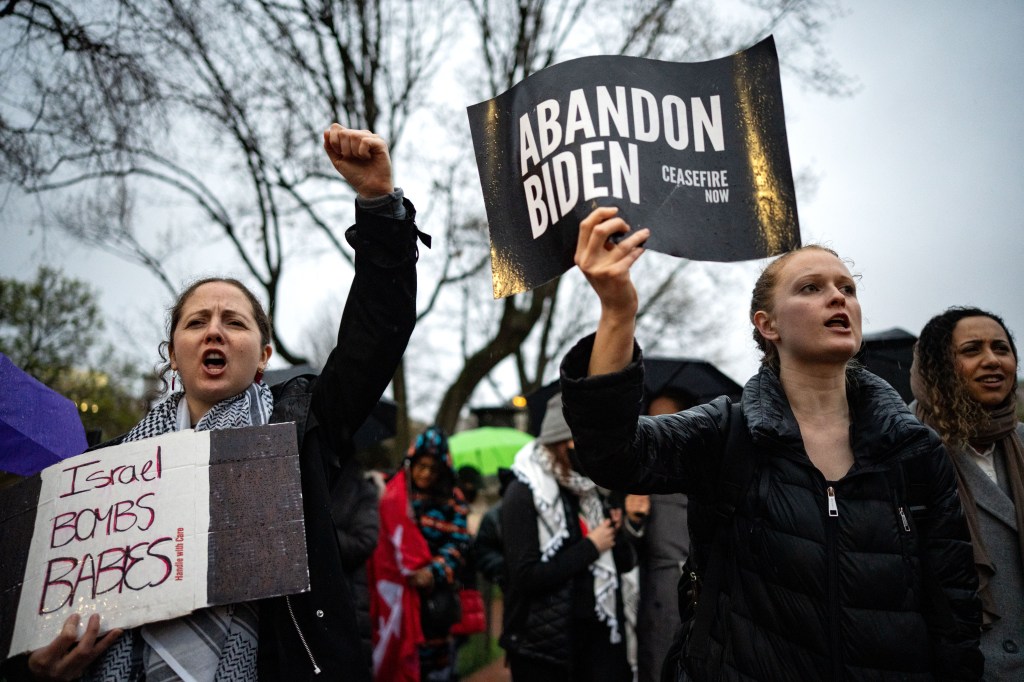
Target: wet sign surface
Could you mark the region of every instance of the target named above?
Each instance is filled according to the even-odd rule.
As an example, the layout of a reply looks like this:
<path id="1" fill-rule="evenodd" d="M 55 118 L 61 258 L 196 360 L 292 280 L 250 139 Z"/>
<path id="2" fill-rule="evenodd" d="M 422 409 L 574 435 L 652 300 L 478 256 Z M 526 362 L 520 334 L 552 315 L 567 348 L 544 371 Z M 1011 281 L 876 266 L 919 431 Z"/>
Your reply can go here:
<path id="1" fill-rule="evenodd" d="M 490 228 L 493 284 L 495 298 L 529 290 L 560 275 L 573 264 L 579 222 L 596 206 L 614 205 L 632 229 L 651 228 L 647 249 L 696 260 L 735 261 L 770 256 L 800 246 L 799 229 L 775 46 L 771 36 L 753 47 L 726 58 L 700 63 L 674 63 L 628 57 L 587 57 L 559 64 L 536 73 L 499 96 L 467 108 Z"/>
<path id="2" fill-rule="evenodd" d="M 301 490 L 294 423 L 218 431 L 177 432 L 89 452 L 62 461 L 5 491 L 0 498 L 0 541 L 6 554 L 0 567 L 0 653 L 10 656 L 49 644 L 70 613 L 101 614 L 104 629 L 135 626 L 184 615 L 198 608 L 303 591 L 308 585 Z"/>

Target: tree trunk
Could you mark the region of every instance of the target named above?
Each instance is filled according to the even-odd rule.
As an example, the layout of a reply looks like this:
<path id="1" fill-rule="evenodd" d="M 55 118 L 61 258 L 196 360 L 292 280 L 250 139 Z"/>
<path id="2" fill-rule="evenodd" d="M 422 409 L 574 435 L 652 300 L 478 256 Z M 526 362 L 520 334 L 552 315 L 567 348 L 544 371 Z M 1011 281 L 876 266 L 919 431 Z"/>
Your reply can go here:
<path id="1" fill-rule="evenodd" d="M 556 279 L 535 289 L 529 307 L 525 309 L 516 308 L 516 297 L 505 298 L 503 312 L 497 333 L 478 351 L 467 358 L 459 375 L 446 392 L 438 409 L 435 422 L 449 433 L 454 432 L 462 408 L 470 398 L 474 389 L 496 366 L 516 351 L 528 336 L 545 309 L 545 303 L 556 294 L 560 280 Z"/>

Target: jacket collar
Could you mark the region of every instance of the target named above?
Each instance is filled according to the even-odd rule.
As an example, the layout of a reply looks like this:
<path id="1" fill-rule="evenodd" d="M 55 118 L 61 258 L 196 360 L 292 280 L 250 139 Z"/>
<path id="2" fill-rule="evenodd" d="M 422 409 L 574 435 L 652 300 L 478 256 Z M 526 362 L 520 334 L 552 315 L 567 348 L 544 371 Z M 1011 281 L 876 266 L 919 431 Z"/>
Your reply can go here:
<path id="1" fill-rule="evenodd" d="M 919 448 L 929 446 L 930 431 L 917 421 L 899 395 L 888 383 L 863 368 L 855 368 L 848 377 L 847 391 L 852 413 L 852 443 L 857 467 L 864 467 L 897 455 L 901 458 L 917 453 Z M 742 406 L 753 440 L 770 439 L 799 452 L 804 452 L 798 425 L 777 375 L 770 368 L 762 367 L 758 373 L 747 382 L 742 395 Z"/>

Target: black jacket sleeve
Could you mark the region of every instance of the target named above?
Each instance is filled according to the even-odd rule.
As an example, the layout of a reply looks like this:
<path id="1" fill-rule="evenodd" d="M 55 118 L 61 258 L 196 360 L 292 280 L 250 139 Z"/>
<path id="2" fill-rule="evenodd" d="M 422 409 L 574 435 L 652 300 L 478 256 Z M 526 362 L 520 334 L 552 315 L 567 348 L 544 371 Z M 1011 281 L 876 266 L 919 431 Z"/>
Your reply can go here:
<path id="1" fill-rule="evenodd" d="M 338 331 L 337 343 L 316 383 L 311 400 L 311 409 L 321 427 L 325 429 L 330 446 L 336 452 L 342 451 L 351 437 L 368 416 L 392 378 L 406 347 L 415 323 L 417 236 L 414 207 L 405 199 L 406 219 L 398 220 L 372 213 L 356 205 L 356 224 L 346 232 L 346 238 L 355 251 L 355 272 Z"/>
<path id="2" fill-rule="evenodd" d="M 489 581 L 497 584 L 504 590 L 506 586 L 505 559 L 500 524 L 500 512 L 503 506 L 501 500 L 499 503 L 486 512 L 482 517 L 477 534 L 473 541 L 472 551 L 477 570 Z"/>
<path id="3" fill-rule="evenodd" d="M 620 372 L 592 377 L 586 375 L 594 339 L 593 334 L 581 340 L 566 356 L 561 367 L 561 383 L 564 414 L 574 437 L 576 456 L 585 474 L 600 485 L 630 493 L 686 493 L 699 497 L 708 494 L 721 459 L 730 409 L 728 399 L 724 397 L 680 413 L 655 417 L 641 416 L 644 376 L 641 350 L 635 346 L 633 361 Z"/>
<path id="4" fill-rule="evenodd" d="M 923 603 L 930 633 L 936 678 L 942 680 L 978 680 L 982 676 L 984 660 L 979 648 L 981 605 L 977 596 L 978 582 L 969 534 L 957 490 L 954 467 L 938 437 L 932 434 L 933 446 L 912 469 L 910 485 L 927 485 L 929 513 L 915 518 L 922 539 L 921 560 L 926 593 Z"/>
<path id="5" fill-rule="evenodd" d="M 550 561 L 542 562 L 537 525 L 537 516 L 531 491 L 527 485 L 517 481 L 510 484 L 503 499 L 501 515 L 501 524 L 510 588 L 524 595 L 538 594 L 552 590 L 570 581 L 577 574 L 586 570 L 600 555 L 593 542 L 583 538 L 559 551 Z"/>

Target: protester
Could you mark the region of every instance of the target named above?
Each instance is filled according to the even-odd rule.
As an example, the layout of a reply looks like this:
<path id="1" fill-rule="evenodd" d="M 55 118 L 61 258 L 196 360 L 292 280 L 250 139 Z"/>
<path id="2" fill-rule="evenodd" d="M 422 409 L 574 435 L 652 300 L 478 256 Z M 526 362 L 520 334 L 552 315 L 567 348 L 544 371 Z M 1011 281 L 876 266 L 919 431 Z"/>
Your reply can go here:
<path id="1" fill-rule="evenodd" d="M 538 438 L 524 446 L 516 455 L 512 469 L 518 479 L 510 484 L 502 501 L 501 526 L 508 577 L 501 644 L 507 651 L 513 680 L 527 682 L 578 680 L 609 682 L 632 680 L 632 674 L 626 659 L 618 575 L 632 567 L 633 557 L 629 543 L 615 541 L 621 526 L 621 511 L 606 518 L 600 493 L 592 481 L 571 468 L 572 435 L 561 413 L 559 395 L 550 400 Z"/>
<path id="2" fill-rule="evenodd" d="M 637 550 L 639 599 L 635 627 L 637 642 L 637 669 L 639 682 L 656 682 L 660 678 L 662 666 L 674 638 L 681 625 L 678 604 L 678 586 L 683 567 L 689 553 L 689 536 L 687 532 L 687 497 L 680 493 L 665 495 L 627 495 L 625 499 L 625 528 L 633 538 L 633 543 Z M 683 395 L 666 391 L 649 400 L 647 415 L 673 414 L 692 406 Z"/>
<path id="3" fill-rule="evenodd" d="M 952 308 L 932 318 L 924 327 L 917 342 L 910 383 L 917 402 L 911 406 L 922 421 L 936 430 L 946 444 L 956 471 L 957 484 L 972 539 L 974 562 L 979 576 L 983 623 L 980 647 L 985 657 L 985 680 L 1024 680 L 1024 469 L 1024 426 L 1018 422 L 1016 397 L 1018 357 L 1014 340 L 1001 317 L 977 308 Z"/>
<path id="4" fill-rule="evenodd" d="M 462 494 L 467 507 L 467 530 L 471 537 L 476 535 L 482 515 L 479 510 L 474 508 L 480 492 L 484 486 L 483 477 L 479 470 L 470 465 L 465 465 L 458 468 L 456 472 L 456 484 Z"/>
<path id="5" fill-rule="evenodd" d="M 470 465 L 463 465 L 456 470 L 456 486 L 461 494 L 466 508 L 466 530 L 468 542 L 461 571 L 458 576 L 461 616 L 460 620 L 451 630 L 455 644 L 455 663 L 458 668 L 458 658 L 463 647 L 468 643 L 470 635 L 486 631 L 485 599 L 478 583 L 478 569 L 473 548 L 483 515 L 476 503 L 484 486 L 483 476 L 478 469 Z"/>
<path id="6" fill-rule="evenodd" d="M 331 511 L 344 569 L 351 588 L 356 614 L 365 668 L 372 671 L 372 626 L 370 614 L 370 598 L 367 565 L 378 543 L 379 523 L 379 496 L 375 483 L 365 476 L 362 467 L 355 458 L 350 458 L 343 466 L 331 491 Z"/>
<path id="7" fill-rule="evenodd" d="M 319 376 L 302 376 L 270 388 L 261 379 L 272 351 L 270 321 L 256 297 L 240 281 L 218 278 L 198 280 L 180 295 L 170 312 L 164 356 L 177 388 L 119 441 L 130 441 L 188 428 L 199 430 L 241 427 L 272 422 L 296 422 L 311 590 L 303 594 L 200 610 L 176 620 L 99 635 L 99 618 L 92 615 L 82 637 L 77 637 L 78 616 L 71 616 L 55 641 L 27 657 L 27 672 L 37 679 L 145 680 L 149 682 L 170 679 L 222 680 L 323 679 L 367 680 L 371 677 L 362 657 L 356 619 L 331 516 L 329 490 L 350 447 L 351 436 L 370 413 L 392 376 L 415 323 L 416 257 L 415 209 L 392 184 L 388 146 L 378 135 L 333 124 L 324 134 L 324 148 L 334 166 L 356 191 L 356 223 L 345 234 L 356 253 L 355 274 L 338 333 L 339 342 Z"/>
<path id="8" fill-rule="evenodd" d="M 726 397 L 675 415 L 639 417 L 643 386 L 642 353 L 633 338 L 638 299 L 629 268 L 641 254 L 650 230 L 641 229 L 615 243 L 608 238 L 630 230 L 614 208 L 598 208 L 581 222 L 575 259 L 602 303 L 598 330 L 571 350 L 561 365 L 564 409 L 586 470 L 598 483 L 623 487 L 634 493 L 686 492 L 690 501 L 690 529 L 695 609 L 674 675 L 703 680 L 979 679 L 984 665 L 978 646 L 980 611 L 968 532 L 956 491 L 953 468 L 937 436 L 918 422 L 887 383 L 849 363 L 861 344 L 861 311 L 855 279 L 833 251 L 815 245 L 789 252 L 769 264 L 755 284 L 750 311 L 755 338 L 764 355 L 761 370 L 747 384 L 736 406 Z M 696 511 L 712 512 L 710 525 L 697 529 Z"/>
<path id="9" fill-rule="evenodd" d="M 420 680 L 442 682 L 456 679 L 454 641 L 450 628 L 462 618 L 458 600 L 459 576 L 464 565 L 469 543 L 466 527 L 466 506 L 457 487 L 446 435 L 439 427 L 431 427 L 418 436 L 404 460 L 402 469 L 389 481 L 381 505 L 381 536 L 371 564 L 373 584 L 371 611 L 376 626 L 374 656 L 375 677 L 379 682 L 416 681 Z"/>
<path id="10" fill-rule="evenodd" d="M 506 490 L 515 477 L 509 468 L 500 467 L 497 472 L 499 483 L 499 500 L 485 512 L 481 519 L 477 534 L 474 538 L 471 552 L 478 572 L 490 583 L 498 585 L 503 593 L 507 588 L 507 576 L 504 545 L 501 534 L 500 515 Z"/>

